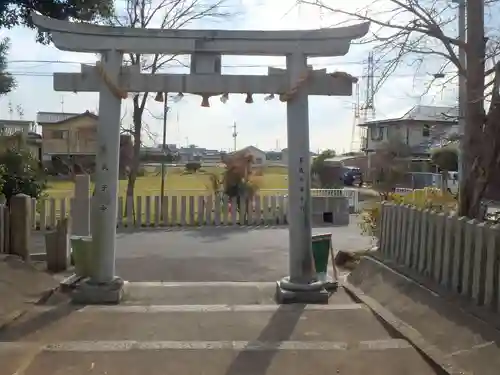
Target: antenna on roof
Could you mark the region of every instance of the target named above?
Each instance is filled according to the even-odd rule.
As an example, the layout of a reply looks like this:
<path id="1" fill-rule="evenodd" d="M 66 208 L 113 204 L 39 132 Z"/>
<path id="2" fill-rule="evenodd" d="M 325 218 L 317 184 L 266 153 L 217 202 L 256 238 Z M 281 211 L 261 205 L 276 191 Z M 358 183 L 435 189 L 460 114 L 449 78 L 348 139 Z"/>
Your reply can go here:
<path id="1" fill-rule="evenodd" d="M 373 52 L 369 52 L 368 59 L 366 70 L 367 74 L 366 75 L 365 98 L 365 102 L 362 107 L 363 113 L 363 123 L 364 123 L 375 118 L 375 109 L 374 98 L 375 94 L 374 75 L 374 63 Z"/>
<path id="2" fill-rule="evenodd" d="M 9 98 L 8 105 L 8 111 L 10 119 L 11 121 L 12 119 L 14 110 L 13 107 L 11 100 Z"/>
<path id="3" fill-rule="evenodd" d="M 234 122 L 232 127 L 231 127 L 233 130 L 232 136 L 233 138 L 234 151 L 238 150 L 237 149 L 237 137 L 238 135 L 236 122 Z"/>

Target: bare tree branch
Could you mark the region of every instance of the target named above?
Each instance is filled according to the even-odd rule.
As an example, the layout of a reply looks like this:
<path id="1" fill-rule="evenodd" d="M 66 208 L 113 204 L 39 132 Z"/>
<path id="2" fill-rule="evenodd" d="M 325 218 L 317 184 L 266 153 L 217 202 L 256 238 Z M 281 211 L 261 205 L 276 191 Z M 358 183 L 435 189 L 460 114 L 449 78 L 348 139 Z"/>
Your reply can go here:
<path id="1" fill-rule="evenodd" d="M 436 86 L 438 76 L 442 90 L 448 83 L 456 81 L 457 76 L 465 78 L 466 90 L 465 117 L 461 119 L 465 124 L 460 148 L 464 163 L 463 175 L 461 179 L 459 214 L 481 219 L 481 201 L 488 191 L 500 191 L 500 177 L 491 189 L 495 176 L 500 176 L 500 65 L 497 60 L 500 52 L 500 29 L 496 26 L 500 4 L 499 0 L 470 0 L 465 3 L 466 11 L 467 41 L 463 42 L 457 39 L 457 6 L 446 0 L 375 0 L 367 6 L 354 10 L 340 9 L 332 5 L 335 0 L 300 0 L 301 3 L 319 7 L 337 17 L 343 17 L 342 23 L 353 21 L 370 21 L 374 26 L 371 33 L 361 43 L 369 46 L 376 57 L 376 69 L 381 72 L 375 89 L 379 89 L 397 69 L 405 67 L 414 69 L 417 73 L 429 66 L 435 72 L 429 72 L 432 78 L 424 88 L 424 95 Z M 458 56 L 460 47 L 466 52 L 466 64 L 462 64 Z"/>
<path id="2" fill-rule="evenodd" d="M 117 10 L 115 16 L 106 23 L 112 26 L 121 26 L 133 28 L 144 28 L 177 29 L 192 25 L 201 20 L 217 20 L 226 19 L 235 13 L 225 6 L 226 0 L 127 0 L 123 12 Z M 122 132 L 132 135 L 134 142 L 133 159 L 128 180 L 127 196 L 133 196 L 140 160 L 140 150 L 143 136 L 153 141 L 157 136 L 142 119 L 145 111 L 149 112 L 147 107 L 149 92 L 133 94 L 132 99 L 133 106 L 132 117 L 132 125 L 130 129 L 122 128 Z M 130 53 L 126 58 L 125 64 L 136 65 L 144 72 L 155 74 L 169 67 L 173 62 L 181 66 L 185 65 L 176 56 L 160 54 L 149 55 Z"/>
<path id="3" fill-rule="evenodd" d="M 439 59 L 442 63 L 451 62 L 461 75 L 466 75 L 465 67 L 462 67 L 458 58 L 458 46 L 466 46 L 454 35 L 449 32 L 455 32 L 453 25 L 456 21 L 455 7 L 450 6 L 449 1 L 435 0 L 423 2 L 416 0 L 374 0 L 370 5 L 354 10 L 347 10 L 333 6 L 334 0 L 300 0 L 300 3 L 319 7 L 323 10 L 344 18 L 343 23 L 355 21 L 368 21 L 372 23 L 372 32 L 360 42 L 371 45 L 379 57 L 377 67 L 380 78 L 376 86 L 380 88 L 389 76 L 404 64 L 411 66 L 418 60 L 419 65 L 429 58 Z"/>

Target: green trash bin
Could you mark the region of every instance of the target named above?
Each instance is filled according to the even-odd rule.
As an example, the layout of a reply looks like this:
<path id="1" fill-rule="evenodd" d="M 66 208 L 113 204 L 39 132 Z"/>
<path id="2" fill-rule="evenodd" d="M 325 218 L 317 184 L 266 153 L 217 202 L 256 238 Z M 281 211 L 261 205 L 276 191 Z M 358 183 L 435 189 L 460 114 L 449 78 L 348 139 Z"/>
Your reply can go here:
<path id="1" fill-rule="evenodd" d="M 75 273 L 79 276 L 84 277 L 88 277 L 92 276 L 93 266 L 92 241 L 92 237 L 88 236 L 70 236 L 71 251 L 71 255 L 75 268 Z"/>
<path id="2" fill-rule="evenodd" d="M 318 234 L 312 236 L 312 249 L 317 279 L 320 281 L 327 281 L 327 269 L 329 260 L 331 245 L 331 240 L 332 234 L 328 233 L 326 234 Z"/>

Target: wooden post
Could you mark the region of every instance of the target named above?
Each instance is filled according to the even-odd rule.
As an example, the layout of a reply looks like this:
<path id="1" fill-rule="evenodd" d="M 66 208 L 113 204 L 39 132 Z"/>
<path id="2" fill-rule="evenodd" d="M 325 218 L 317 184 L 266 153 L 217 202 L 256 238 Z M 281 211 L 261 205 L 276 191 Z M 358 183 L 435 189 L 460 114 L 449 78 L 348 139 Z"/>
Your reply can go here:
<path id="1" fill-rule="evenodd" d="M 7 241 L 8 235 L 8 219 L 9 221 L 8 212 L 8 208 L 4 203 L 0 204 L 0 253 L 8 253 Z"/>
<path id="2" fill-rule="evenodd" d="M 476 234 L 475 232 L 475 228 L 478 223 L 477 219 L 473 219 L 466 222 L 465 227 L 464 247 L 463 268 L 461 290 L 462 295 L 469 297 L 473 296 L 472 295 L 472 276 L 474 261 L 474 257 L 473 255 L 475 250 L 474 247 L 475 243 L 474 238 Z"/>
<path id="3" fill-rule="evenodd" d="M 388 207 L 388 221 L 389 229 L 388 238 L 389 236 L 388 246 L 386 250 L 386 254 L 385 255 L 392 259 L 395 251 L 396 245 L 396 238 L 397 234 L 396 229 L 396 205 L 392 204 L 391 203 Z"/>
<path id="4" fill-rule="evenodd" d="M 415 242 L 414 235 L 414 230 L 416 222 L 415 218 L 416 214 L 416 211 L 414 207 L 407 207 L 408 220 L 407 233 L 405 237 L 404 246 L 406 247 L 405 252 L 404 264 L 408 267 L 412 267 L 412 261 L 414 257 L 413 251 Z"/>
<path id="5" fill-rule="evenodd" d="M 402 226 L 405 215 L 405 210 L 404 206 L 398 204 L 395 208 L 396 220 L 395 225 L 396 235 L 395 240 L 395 244 L 393 256 L 393 260 L 398 263 L 399 263 L 402 257 L 402 236 L 404 230 Z"/>
<path id="6" fill-rule="evenodd" d="M 69 265 L 69 237 L 70 227 L 68 218 L 63 218 L 58 221 L 54 231 L 46 233 L 46 252 L 47 256 L 46 258 L 48 271 L 55 273 L 65 271 Z"/>
<path id="7" fill-rule="evenodd" d="M 486 251 L 487 239 L 485 239 L 486 231 L 490 227 L 485 223 L 481 221 L 474 229 L 474 245 L 472 277 L 472 296 L 477 305 L 483 305 L 485 293 L 484 286 L 485 288 L 486 264 Z"/>
<path id="8" fill-rule="evenodd" d="M 387 226 L 387 212 L 388 210 L 386 202 L 381 202 L 380 211 L 380 217 L 379 222 L 376 227 L 375 230 L 379 232 L 374 234 L 376 238 L 377 236 L 378 242 L 379 250 L 382 254 L 384 253 L 384 249 L 386 245 L 387 239 L 385 234 Z"/>
<path id="9" fill-rule="evenodd" d="M 447 217 L 444 213 L 440 213 L 436 215 L 435 247 L 433 257 L 434 263 L 432 268 L 433 272 L 433 277 L 436 282 L 441 282 L 443 261 L 444 237 L 445 225 L 445 221 Z"/>
<path id="10" fill-rule="evenodd" d="M 90 175 L 75 175 L 75 182 L 74 197 L 70 209 L 72 221 L 72 234 L 78 236 L 89 236 L 91 231 L 90 226 L 90 199 L 89 195 L 90 187 Z"/>
<path id="11" fill-rule="evenodd" d="M 467 218 L 463 217 L 459 217 L 455 223 L 455 235 L 453 247 L 453 255 L 452 278 L 452 290 L 455 292 L 459 292 L 462 287 L 462 278 L 464 263 L 464 238 L 466 223 Z"/>
<path id="12" fill-rule="evenodd" d="M 456 228 L 455 224 L 457 220 L 457 216 L 448 216 L 445 218 L 444 241 L 442 256 L 442 273 L 441 282 L 445 287 L 450 288 L 451 286 L 452 270 L 453 260 L 455 255 L 454 250 L 454 231 Z"/>
<path id="13" fill-rule="evenodd" d="M 414 213 L 414 225 L 412 231 L 413 231 L 412 238 L 411 255 L 411 262 L 410 260 L 411 267 L 417 270 L 418 268 L 420 242 L 421 240 L 420 232 L 421 228 L 421 221 L 422 211 L 413 207 Z"/>
<path id="14" fill-rule="evenodd" d="M 428 223 L 427 230 L 427 240 L 425 254 L 425 261 L 424 272 L 425 276 L 432 277 L 433 273 L 434 265 L 434 261 L 437 249 L 438 251 L 435 235 L 437 223 L 437 217 L 435 212 L 430 211 L 427 216 Z"/>
<path id="15" fill-rule="evenodd" d="M 496 279 L 495 273 L 499 272 L 497 256 L 497 248 L 500 243 L 500 225 L 497 224 L 489 228 L 486 248 L 486 258 L 485 265 L 486 263 L 485 278 L 485 297 L 484 304 L 495 311 L 500 311 L 500 289 L 500 285 L 495 285 L 495 282 L 500 283 L 497 277 Z"/>
<path id="16" fill-rule="evenodd" d="M 424 273 L 426 266 L 426 260 L 428 239 L 429 217 L 429 209 L 424 209 L 426 210 L 421 211 L 420 222 L 421 226 L 420 227 L 420 246 L 418 252 L 418 272 L 422 274 Z"/>
<path id="17" fill-rule="evenodd" d="M 20 256 L 23 260 L 28 261 L 30 260 L 31 230 L 31 197 L 24 194 L 19 194 L 11 198 L 10 203 L 10 228 L 12 229 L 10 232 L 10 253 L 16 255 Z"/>

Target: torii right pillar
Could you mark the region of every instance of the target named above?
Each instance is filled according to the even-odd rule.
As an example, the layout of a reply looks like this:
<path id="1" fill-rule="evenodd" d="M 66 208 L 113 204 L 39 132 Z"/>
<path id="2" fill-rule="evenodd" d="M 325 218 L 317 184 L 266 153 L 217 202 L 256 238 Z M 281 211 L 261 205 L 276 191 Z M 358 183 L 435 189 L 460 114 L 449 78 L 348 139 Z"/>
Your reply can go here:
<path id="1" fill-rule="evenodd" d="M 328 303 L 328 293 L 323 283 L 315 279 L 314 262 L 312 251 L 311 195 L 309 128 L 308 91 L 298 87 L 297 92 L 287 100 L 287 137 L 289 158 L 288 167 L 288 212 L 287 216 L 289 224 L 289 276 L 277 282 L 276 298 L 278 303 Z M 287 55 L 286 60 L 287 73 L 290 81 L 290 87 L 294 87 L 308 73 L 307 56 L 300 53 Z"/>

